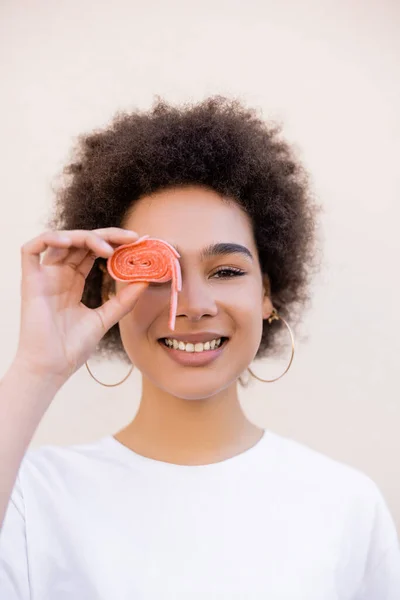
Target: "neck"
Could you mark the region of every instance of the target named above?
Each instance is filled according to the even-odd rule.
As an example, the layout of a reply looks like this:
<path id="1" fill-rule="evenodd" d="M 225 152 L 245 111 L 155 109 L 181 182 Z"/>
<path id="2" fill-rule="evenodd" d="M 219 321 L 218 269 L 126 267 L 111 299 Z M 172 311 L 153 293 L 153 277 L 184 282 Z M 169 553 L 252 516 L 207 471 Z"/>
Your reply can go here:
<path id="1" fill-rule="evenodd" d="M 213 463 L 232 457 L 252 447 L 262 436 L 263 430 L 250 423 L 243 413 L 238 397 L 236 383 L 212 397 L 202 400 L 187 400 L 176 397 L 154 386 L 151 381 L 144 377 L 140 405 L 134 420 L 126 427 L 115 435 L 116 439 L 139 454 L 161 461 L 188 465 Z"/>

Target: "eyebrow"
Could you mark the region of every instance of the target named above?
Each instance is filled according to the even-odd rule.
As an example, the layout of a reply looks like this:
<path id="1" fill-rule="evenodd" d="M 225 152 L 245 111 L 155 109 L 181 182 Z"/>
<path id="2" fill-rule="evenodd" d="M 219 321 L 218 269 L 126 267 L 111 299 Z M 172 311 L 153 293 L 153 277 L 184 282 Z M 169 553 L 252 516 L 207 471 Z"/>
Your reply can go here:
<path id="1" fill-rule="evenodd" d="M 216 244 L 211 244 L 202 249 L 200 253 L 201 260 L 205 260 L 216 256 L 220 256 L 234 254 L 241 254 L 252 261 L 254 261 L 253 255 L 247 247 L 240 244 L 234 243 L 214 243 Z M 176 245 L 175 248 L 181 256 L 183 254 Z"/>

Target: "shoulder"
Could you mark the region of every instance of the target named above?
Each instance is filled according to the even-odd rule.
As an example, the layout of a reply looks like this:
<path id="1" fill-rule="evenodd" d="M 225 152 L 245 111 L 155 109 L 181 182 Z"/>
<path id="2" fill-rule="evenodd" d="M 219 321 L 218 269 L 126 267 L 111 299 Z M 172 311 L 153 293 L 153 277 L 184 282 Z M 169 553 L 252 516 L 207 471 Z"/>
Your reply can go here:
<path id="1" fill-rule="evenodd" d="M 304 508 L 305 512 L 313 517 L 314 521 L 321 524 L 328 522 L 340 528 L 346 544 L 367 549 L 368 555 L 366 561 L 370 568 L 374 568 L 386 553 L 393 551 L 399 561 L 399 540 L 394 519 L 380 489 L 373 479 L 360 470 L 329 457 L 303 444 L 276 434 L 272 432 L 270 442 L 272 458 L 275 462 L 276 479 L 280 488 L 285 490 L 285 496 Z"/>
<path id="2" fill-rule="evenodd" d="M 289 466 L 296 470 L 299 476 L 313 478 L 317 475 L 324 480 L 328 479 L 339 480 L 356 484 L 369 486 L 374 483 L 364 472 L 354 467 L 333 458 L 319 451 L 312 448 L 306 444 L 270 431 L 268 434 L 270 446 L 282 464 Z"/>
<path id="3" fill-rule="evenodd" d="M 51 482 L 53 487 L 61 480 L 64 486 L 71 479 L 75 480 L 89 471 L 93 472 L 107 461 L 107 455 L 104 448 L 104 437 L 95 441 L 81 444 L 59 445 L 49 444 L 30 449 L 25 455 L 20 467 L 18 478 L 23 489 L 33 486 L 37 488 L 43 485 L 47 486 Z"/>
<path id="4" fill-rule="evenodd" d="M 304 444 L 272 432 L 269 432 L 269 439 L 272 456 L 279 473 L 286 481 L 288 485 L 302 489 L 304 494 L 308 492 L 320 500 L 324 498 L 335 503 L 350 504 L 354 506 L 362 506 L 363 510 L 373 511 L 384 502 L 381 492 L 374 480 L 361 470 L 330 457 Z"/>

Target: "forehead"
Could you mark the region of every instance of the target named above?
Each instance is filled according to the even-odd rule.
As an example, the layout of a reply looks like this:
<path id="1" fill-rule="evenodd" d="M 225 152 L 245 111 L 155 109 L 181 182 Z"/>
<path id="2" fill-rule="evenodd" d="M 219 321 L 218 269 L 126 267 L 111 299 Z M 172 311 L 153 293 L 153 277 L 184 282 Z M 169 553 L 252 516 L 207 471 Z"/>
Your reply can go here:
<path id="1" fill-rule="evenodd" d="M 240 207 L 233 201 L 222 198 L 219 194 L 212 190 L 205 188 L 194 186 L 188 187 L 167 189 L 144 197 L 135 203 L 125 220 L 123 226 L 135 231 L 140 235 L 148 235 L 162 239 L 176 245 L 188 252 L 197 250 L 211 243 L 222 242 L 235 242 L 254 249 L 254 241 L 250 219 Z"/>

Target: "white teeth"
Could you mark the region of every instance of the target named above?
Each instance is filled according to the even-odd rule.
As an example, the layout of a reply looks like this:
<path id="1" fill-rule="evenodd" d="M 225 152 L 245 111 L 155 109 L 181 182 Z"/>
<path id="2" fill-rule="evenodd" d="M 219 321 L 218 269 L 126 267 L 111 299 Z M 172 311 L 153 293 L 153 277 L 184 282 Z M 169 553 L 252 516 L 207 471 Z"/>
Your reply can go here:
<path id="1" fill-rule="evenodd" d="M 209 350 L 213 350 L 217 348 L 221 345 L 222 339 L 220 338 L 209 341 L 202 343 L 199 342 L 195 344 L 191 343 L 187 343 L 173 339 L 167 338 L 163 341 L 168 347 L 179 350 L 193 353 L 194 352 L 201 352 Z"/>

